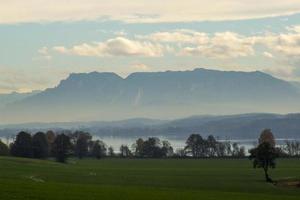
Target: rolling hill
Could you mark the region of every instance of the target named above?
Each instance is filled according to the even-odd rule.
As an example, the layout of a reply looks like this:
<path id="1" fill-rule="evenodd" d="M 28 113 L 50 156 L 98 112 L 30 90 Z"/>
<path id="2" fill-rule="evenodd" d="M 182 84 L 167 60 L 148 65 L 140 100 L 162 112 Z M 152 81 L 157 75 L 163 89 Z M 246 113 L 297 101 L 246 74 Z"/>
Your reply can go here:
<path id="1" fill-rule="evenodd" d="M 300 114 L 289 114 L 285 115 L 258 113 L 253 113 L 251 114 L 225 115 L 221 116 L 196 116 L 173 120 L 138 119 L 134 119 L 115 121 L 70 122 L 52 123 L 33 123 L 25 124 L 3 125 L 0 126 L 0 137 L 2 136 L 15 135 L 18 131 L 25 130 L 32 132 L 52 130 L 62 130 L 66 129 L 71 130 L 82 130 L 87 131 L 94 135 L 102 137 L 110 137 L 133 138 L 155 136 L 161 136 L 169 138 L 186 139 L 190 134 L 195 133 L 201 134 L 203 136 L 213 135 L 221 139 L 256 139 L 264 128 L 271 128 L 276 138 L 287 139 L 300 139 Z"/>

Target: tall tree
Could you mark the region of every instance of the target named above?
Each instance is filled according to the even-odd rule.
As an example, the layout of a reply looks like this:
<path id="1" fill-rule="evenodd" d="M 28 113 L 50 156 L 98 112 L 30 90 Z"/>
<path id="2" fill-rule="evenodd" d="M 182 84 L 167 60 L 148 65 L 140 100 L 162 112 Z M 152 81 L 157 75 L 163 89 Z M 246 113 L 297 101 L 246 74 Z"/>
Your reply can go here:
<path id="1" fill-rule="evenodd" d="M 231 142 L 227 141 L 226 141 L 224 142 L 223 142 L 225 149 L 225 155 L 227 156 L 231 156 L 233 154 L 232 149 L 232 147 Z"/>
<path id="2" fill-rule="evenodd" d="M 132 154 L 128 146 L 126 145 L 121 145 L 120 150 L 120 156 L 123 157 L 130 157 Z"/>
<path id="3" fill-rule="evenodd" d="M 48 146 L 48 141 L 45 133 L 41 132 L 39 132 L 35 134 L 32 139 L 33 157 L 36 158 L 47 158 L 48 156 L 49 149 Z"/>
<path id="4" fill-rule="evenodd" d="M 239 144 L 235 142 L 232 144 L 233 151 L 232 149 L 232 155 L 233 157 L 237 157 L 242 158 L 240 157 L 245 157 L 245 147 L 241 146 L 239 146 Z"/>
<path id="5" fill-rule="evenodd" d="M 89 133 L 83 132 L 76 132 L 75 151 L 76 154 L 79 159 L 80 157 L 80 159 L 86 156 L 87 156 L 88 152 L 89 142 L 91 141 L 92 137 Z"/>
<path id="6" fill-rule="evenodd" d="M 56 137 L 56 133 L 55 135 L 54 131 L 50 130 L 46 132 L 46 134 L 48 145 L 48 152 L 51 157 L 53 154 L 53 150 L 52 148 Z"/>
<path id="7" fill-rule="evenodd" d="M 93 145 L 92 150 L 92 156 L 97 157 L 95 158 L 99 159 L 106 156 L 106 150 L 107 152 L 106 145 L 103 141 L 97 140 L 96 140 Z"/>
<path id="8" fill-rule="evenodd" d="M 190 154 L 194 157 L 201 157 L 205 156 L 205 142 L 202 137 L 198 134 L 191 134 L 188 138 L 186 142 L 185 151 L 188 153 L 192 153 Z"/>
<path id="9" fill-rule="evenodd" d="M 7 156 L 9 153 L 9 149 L 7 145 L 0 140 L 0 156 Z"/>
<path id="10" fill-rule="evenodd" d="M 218 142 L 216 145 L 216 156 L 219 157 L 225 157 L 226 155 L 226 147 L 225 142 Z"/>
<path id="11" fill-rule="evenodd" d="M 142 153 L 143 158 L 144 157 L 155 158 L 159 158 L 164 157 L 164 153 L 161 148 L 161 143 L 159 139 L 155 137 L 151 137 L 144 141 Z"/>
<path id="12" fill-rule="evenodd" d="M 209 135 L 206 142 L 208 156 L 211 157 L 212 157 L 216 156 L 217 150 L 217 143 L 218 143 L 216 139 L 213 137 L 215 136 Z"/>
<path id="13" fill-rule="evenodd" d="M 268 182 L 273 182 L 268 173 L 269 168 L 275 168 L 276 166 L 275 160 L 278 156 L 278 150 L 269 143 L 268 142 L 264 142 L 260 144 L 255 148 L 250 150 L 250 155 L 249 157 L 252 161 L 253 159 L 253 167 L 256 168 L 262 168 L 264 171 L 265 176 L 265 180 Z"/>
<path id="14" fill-rule="evenodd" d="M 53 144 L 53 151 L 57 161 L 62 163 L 66 162 L 66 161 L 71 149 L 71 146 L 70 137 L 64 134 L 58 134 Z"/>
<path id="15" fill-rule="evenodd" d="M 265 142 L 270 144 L 271 146 L 275 147 L 276 144 L 274 136 L 271 130 L 272 129 L 264 129 L 260 135 L 259 140 L 259 144 L 265 143 Z"/>
<path id="16" fill-rule="evenodd" d="M 165 140 L 163 141 L 162 142 L 162 146 L 161 150 L 164 157 L 168 157 L 173 156 L 174 152 L 173 148 L 170 143 L 170 142 Z"/>
<path id="17" fill-rule="evenodd" d="M 22 131 L 23 132 L 19 132 L 17 136 L 15 141 L 14 142 L 11 147 L 11 154 L 14 156 L 20 157 L 24 157 L 31 158 L 33 154 L 32 143 L 32 138 L 30 134 L 26 132 Z"/>
<path id="18" fill-rule="evenodd" d="M 144 140 L 141 138 L 139 138 L 133 146 L 133 149 L 135 149 L 135 156 L 140 157 L 142 156 L 143 152 L 144 144 Z"/>
<path id="19" fill-rule="evenodd" d="M 297 140 L 292 141 L 286 140 L 285 143 L 284 149 L 286 152 L 288 156 L 297 156 L 297 158 L 300 154 L 300 141 L 295 141 Z"/>
<path id="20" fill-rule="evenodd" d="M 108 149 L 108 156 L 113 157 L 115 156 L 114 149 L 111 145 Z"/>

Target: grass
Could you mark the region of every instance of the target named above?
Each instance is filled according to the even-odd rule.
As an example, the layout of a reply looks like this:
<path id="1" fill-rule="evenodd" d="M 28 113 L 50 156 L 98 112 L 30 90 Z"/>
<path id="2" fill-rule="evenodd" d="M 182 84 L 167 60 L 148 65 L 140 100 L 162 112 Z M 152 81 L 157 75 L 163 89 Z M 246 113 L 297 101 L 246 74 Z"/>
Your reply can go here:
<path id="1" fill-rule="evenodd" d="M 261 169 L 252 169 L 250 160 L 226 160 L 218 159 L 196 160 L 188 159 L 184 160 L 168 159 L 164 160 L 154 159 L 145 160 L 141 159 L 111 159 L 95 160 L 91 159 L 77 160 L 70 160 L 68 164 L 62 164 L 49 161 L 44 161 L 28 159 L 4 157 L 0 157 L 0 199 L 19 200 L 30 199 L 57 200 L 61 199 L 68 200 L 118 199 L 122 200 L 131 199 L 170 199 L 174 200 L 181 199 L 203 199 L 208 200 L 213 199 L 236 200 L 247 199 L 279 200 L 299 199 L 300 195 L 300 189 L 294 188 L 280 188 L 262 181 L 264 177 Z M 300 178 L 300 159 L 284 159 L 278 161 L 278 168 L 270 172 L 273 179 L 283 179 L 288 177 L 295 178 Z"/>

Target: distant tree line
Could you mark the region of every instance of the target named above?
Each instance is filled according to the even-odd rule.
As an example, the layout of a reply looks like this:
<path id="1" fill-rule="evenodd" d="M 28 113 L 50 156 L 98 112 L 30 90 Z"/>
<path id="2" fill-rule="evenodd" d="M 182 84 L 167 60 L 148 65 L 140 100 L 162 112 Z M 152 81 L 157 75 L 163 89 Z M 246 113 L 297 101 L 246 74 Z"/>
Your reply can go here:
<path id="1" fill-rule="evenodd" d="M 92 137 L 89 133 L 81 131 L 69 132 L 71 131 L 65 131 L 61 133 L 55 133 L 52 131 L 48 131 L 47 133 L 39 132 L 33 135 L 29 133 L 22 131 L 16 137 L 15 141 L 11 143 L 9 148 L 7 147 L 8 151 L 12 156 L 30 158 L 45 159 L 49 157 L 54 157 L 59 162 L 65 162 L 69 156 L 75 156 L 81 159 L 85 157 L 90 157 L 101 158 L 107 155 L 107 149 L 105 143 L 99 140 L 93 141 Z"/>
<path id="2" fill-rule="evenodd" d="M 232 143 L 228 141 L 218 141 L 215 137 L 211 135 L 205 138 L 198 134 L 192 134 L 187 138 L 185 148 L 175 150 L 168 141 L 160 139 L 156 137 L 150 137 L 146 139 L 139 138 L 133 145 L 129 146 L 125 145 L 121 145 L 117 154 L 112 146 L 107 146 L 102 140 L 93 140 L 92 136 L 89 132 L 79 131 L 72 132 L 70 131 L 63 131 L 55 133 L 54 131 L 42 132 L 38 132 L 32 135 L 30 133 L 22 131 L 18 133 L 14 141 L 8 146 L 0 140 L 0 156 L 5 156 L 10 155 L 18 157 L 33 158 L 41 159 L 54 158 L 59 162 L 66 162 L 67 158 L 74 155 L 80 159 L 88 157 L 93 157 L 99 159 L 106 157 L 139 158 L 210 158 L 214 157 L 219 158 L 227 157 L 234 158 L 241 158 L 246 157 L 245 148 L 237 143 Z M 287 141 L 285 146 L 280 149 L 280 156 L 300 156 L 300 144 L 296 141 Z M 260 140 L 269 141 L 273 145 L 274 138 L 269 138 L 262 135 Z"/>
<path id="3" fill-rule="evenodd" d="M 284 145 L 283 145 L 282 149 L 285 154 L 285 156 L 290 157 L 300 157 L 300 141 L 293 140 L 295 141 L 290 140 L 286 140 Z"/>
<path id="4" fill-rule="evenodd" d="M 211 135 L 207 137 L 207 139 L 201 137 L 201 135 L 197 134 L 193 134 L 188 137 L 188 138 L 186 142 L 186 146 L 184 149 L 183 153 L 186 155 L 190 155 L 193 157 L 201 158 L 210 157 L 245 157 L 245 149 L 243 146 L 239 146 L 238 143 L 232 143 L 228 141 L 222 142 L 217 141 L 214 136 Z"/>

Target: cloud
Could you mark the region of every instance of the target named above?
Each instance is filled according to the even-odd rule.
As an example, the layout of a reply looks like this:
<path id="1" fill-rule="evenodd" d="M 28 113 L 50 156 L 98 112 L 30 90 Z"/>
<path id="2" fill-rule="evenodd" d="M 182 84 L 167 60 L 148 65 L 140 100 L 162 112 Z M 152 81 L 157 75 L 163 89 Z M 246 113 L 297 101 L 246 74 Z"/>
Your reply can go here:
<path id="1" fill-rule="evenodd" d="M 295 26 L 291 27 L 287 27 L 288 32 L 284 33 L 278 33 L 276 34 L 272 33 L 268 33 L 264 35 L 260 36 L 253 37 L 254 42 L 267 48 L 272 52 L 276 54 L 281 57 L 285 57 L 287 59 L 295 59 L 299 60 L 300 52 L 300 26 Z"/>
<path id="2" fill-rule="evenodd" d="M 91 0 L 87 1 L 79 0 L 62 0 L 58 1 L 40 0 L 29 0 L 25 1 L 15 0 L 6 1 L 2 0 L 0 10 L 0 23 L 14 23 L 31 22 L 54 21 L 94 20 L 101 19 L 106 19 L 119 20 L 131 23 L 146 23 L 169 22 L 187 22 L 213 20 L 235 20 L 259 18 L 277 16 L 288 15 L 300 12 L 300 2 L 293 0 L 278 1 L 270 0 L 260 0 L 259 2 L 251 0 L 218 0 L 214 1 L 198 0 L 166 0 L 162 1 L 156 0 L 149 1 L 145 0 L 130 0 L 130 2 L 122 0 Z"/>
<path id="3" fill-rule="evenodd" d="M 267 58 L 273 58 L 273 54 L 272 54 L 268 52 L 263 52 L 263 56 Z"/>
<path id="4" fill-rule="evenodd" d="M 273 65 L 264 67 L 254 66 L 252 68 L 253 70 L 258 69 L 272 74 L 278 77 L 289 79 L 297 79 L 297 74 L 300 70 L 299 66 L 300 60 L 300 26 L 293 26 L 291 27 L 287 27 L 285 31 L 277 33 L 268 32 L 264 33 L 262 32 L 255 35 L 244 35 L 232 32 L 221 32 L 213 34 L 191 30 L 178 30 L 158 32 L 142 36 L 137 36 L 137 38 L 151 41 L 163 44 L 167 44 L 175 47 L 175 51 L 176 55 L 185 56 L 190 56 L 208 58 L 212 60 L 220 60 L 227 59 L 233 63 L 238 62 L 236 58 L 244 57 L 248 59 L 258 53 L 258 55 L 263 55 L 265 58 L 272 59 Z M 245 67 L 237 67 L 242 70 L 245 70 Z"/>
<path id="5" fill-rule="evenodd" d="M 132 39 L 121 37 L 112 38 L 102 42 L 94 43 L 84 43 L 68 48 L 64 46 L 56 46 L 51 49 L 59 53 L 64 54 L 83 56 L 93 56 L 97 57 L 112 56 L 133 56 L 156 57 L 162 56 L 168 53 L 175 55 L 186 56 L 196 56 L 214 59 L 229 59 L 243 57 L 254 56 L 257 51 L 263 51 L 259 53 L 268 58 L 294 59 L 299 60 L 300 54 L 300 26 L 295 26 L 291 27 L 287 27 L 286 32 L 280 33 L 262 33 L 252 36 L 248 36 L 232 32 L 219 32 L 212 34 L 183 29 L 170 31 L 157 32 L 146 35 L 137 35 Z M 44 47 L 38 51 L 43 55 L 48 55 L 48 49 Z M 257 50 L 260 45 L 262 50 Z"/>
<path id="6" fill-rule="evenodd" d="M 51 60 L 52 58 L 52 56 L 50 55 L 48 47 L 43 47 L 38 50 L 39 57 L 32 58 L 35 60 L 45 59 L 46 60 Z"/>
<path id="7" fill-rule="evenodd" d="M 186 44 L 204 44 L 208 42 L 209 38 L 207 33 L 203 32 L 199 32 L 191 30 L 183 29 L 179 29 L 181 30 L 177 30 L 170 32 L 164 31 L 166 32 L 158 32 L 145 36 L 137 36 L 138 38 L 143 39 L 147 39 L 155 42 L 172 43 L 177 42 L 175 43 Z"/>
<path id="8" fill-rule="evenodd" d="M 52 48 L 53 50 L 62 54 L 68 54 L 69 52 L 69 51 L 66 47 L 62 46 L 56 46 Z"/>
<path id="9" fill-rule="evenodd" d="M 178 55 L 185 56 L 200 56 L 209 58 L 220 59 L 234 58 L 251 56 L 254 55 L 257 50 L 256 46 L 261 46 L 264 50 L 261 54 L 268 58 L 274 58 L 274 55 L 288 59 L 299 59 L 300 55 L 300 26 L 286 27 L 287 32 L 279 33 L 262 33 L 258 35 L 248 36 L 232 32 L 221 32 L 213 34 L 209 34 L 204 32 L 199 32 L 191 30 L 177 30 L 161 32 L 158 32 L 143 36 L 137 36 L 137 38 L 151 41 L 162 44 L 166 43 L 177 46 L 181 51 Z"/>
<path id="10" fill-rule="evenodd" d="M 211 58 L 217 58 L 222 59 L 231 58 L 244 57 L 254 55 L 255 52 L 253 48 L 253 40 L 244 36 L 231 32 L 225 32 L 221 33 L 216 33 L 211 37 L 208 38 L 205 43 L 199 44 L 196 41 L 195 46 L 190 46 L 184 47 L 180 54 L 184 56 L 190 55 L 191 56 L 201 56 Z"/>
<path id="11" fill-rule="evenodd" d="M 60 53 L 65 54 L 84 56 L 97 56 L 101 57 L 106 56 L 136 56 L 155 57 L 162 56 L 164 50 L 163 46 L 158 44 L 154 44 L 150 42 L 144 41 L 138 41 L 132 40 L 122 37 L 117 37 L 103 42 L 90 44 L 85 43 L 71 47 L 72 48 L 67 48 L 63 46 L 59 46 L 53 47 L 53 50 Z"/>
<path id="12" fill-rule="evenodd" d="M 221 66 L 235 65 L 241 70 L 245 70 L 245 64 L 242 63 L 244 67 L 239 67 L 242 62 L 249 62 L 249 60 L 257 65 L 252 67 L 253 70 L 259 69 L 264 70 L 277 76 L 292 79 L 296 79 L 295 72 L 300 71 L 299 67 L 300 59 L 300 26 L 292 26 L 283 31 L 278 33 L 266 32 L 261 32 L 254 35 L 245 35 L 233 32 L 218 32 L 213 34 L 199 31 L 182 29 L 151 33 L 144 35 L 136 35 L 124 37 L 116 37 L 100 42 L 88 42 L 69 47 L 61 46 L 52 47 L 51 50 L 61 54 L 84 56 L 104 57 L 107 56 L 125 56 L 158 57 L 165 56 L 162 61 L 167 61 L 173 57 L 181 56 L 175 59 L 194 60 L 189 56 L 198 57 L 194 59 L 205 58 L 207 62 L 217 63 Z M 146 65 L 138 64 L 129 67 L 128 69 L 138 71 L 145 71 L 149 70 Z M 49 49 L 41 48 L 39 52 L 42 54 L 49 51 Z M 157 62 L 155 59 L 150 62 Z M 240 58 L 244 58 L 241 62 Z M 262 65 L 269 65 L 264 67 Z"/>

